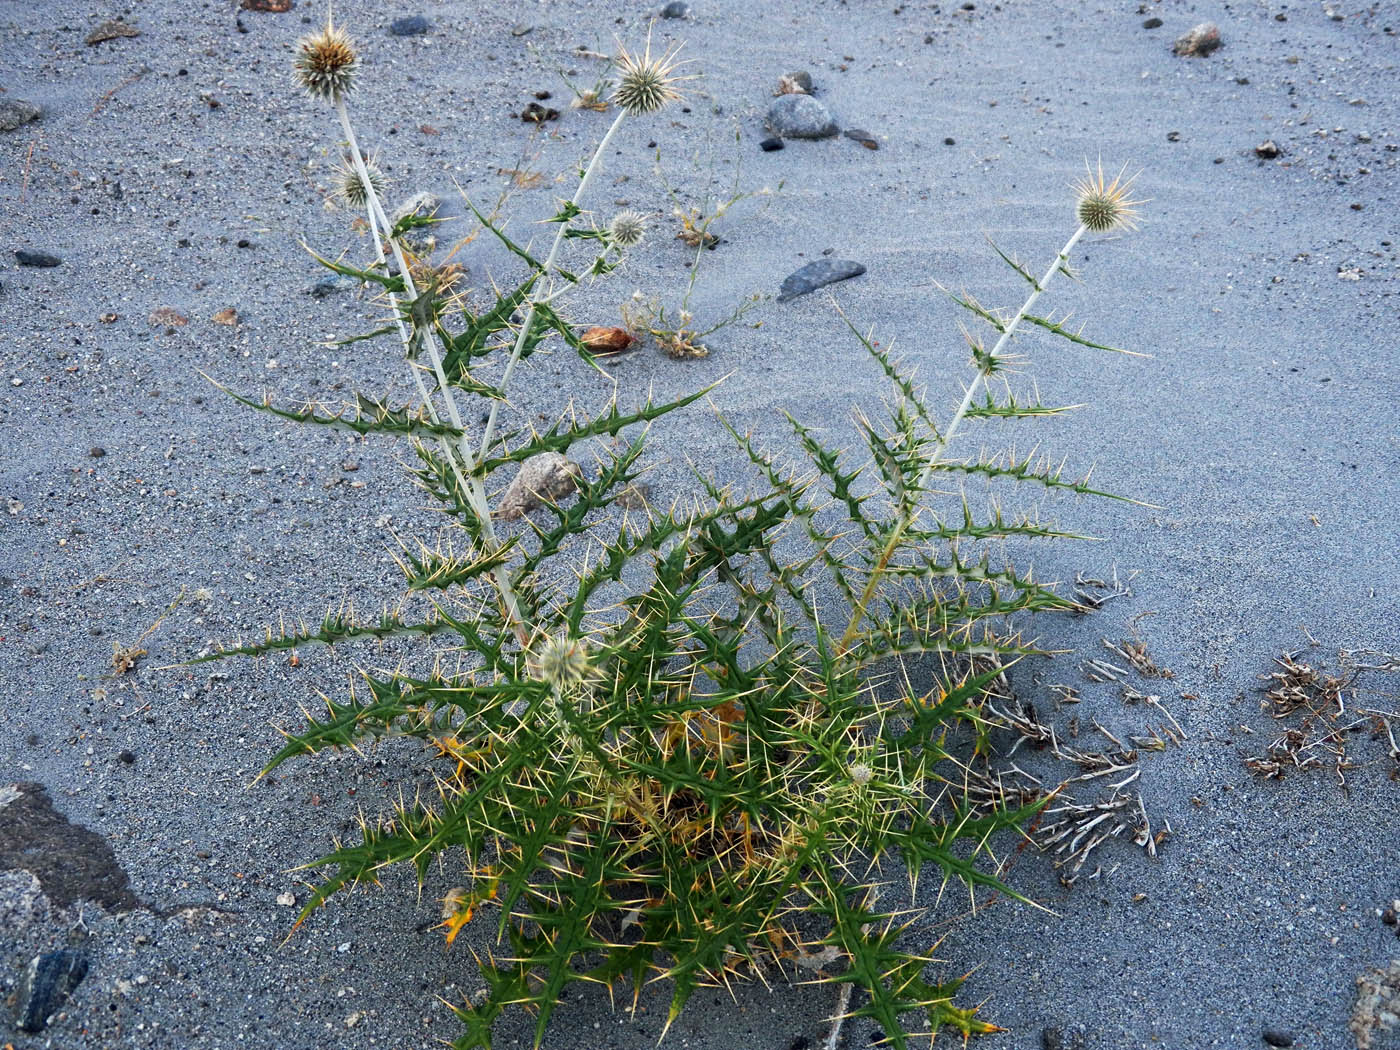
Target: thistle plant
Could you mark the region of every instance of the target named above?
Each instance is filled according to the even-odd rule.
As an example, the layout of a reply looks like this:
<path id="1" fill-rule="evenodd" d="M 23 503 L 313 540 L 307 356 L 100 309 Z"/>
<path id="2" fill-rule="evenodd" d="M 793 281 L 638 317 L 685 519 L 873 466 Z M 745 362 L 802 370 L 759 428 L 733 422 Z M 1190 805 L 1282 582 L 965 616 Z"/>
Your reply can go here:
<path id="1" fill-rule="evenodd" d="M 549 337 L 589 355 L 555 306 L 585 275 L 603 276 L 633 233 L 589 221 L 581 203 L 618 128 L 675 99 L 674 52 L 619 59 L 618 113 L 554 221 L 558 231 L 542 259 L 473 208 L 524 271 L 480 314 L 435 287 L 417 288 L 398 244 L 406 223 L 390 226 L 355 140 L 346 102 L 353 80 L 301 57 L 334 52 L 340 72 L 357 67 L 329 26 L 326 46 L 302 43 L 297 68 L 306 90 L 333 103 L 361 182 L 376 255 L 367 267 L 325 263 L 382 289 L 421 401 L 398 408 L 361 395 L 342 413 L 247 402 L 288 419 L 411 440 L 418 460 L 414 479 L 444 512 L 448 538 L 403 550 L 406 589 L 426 600 L 419 618 L 398 609 L 371 620 L 336 611 L 317 625 L 227 647 L 209 658 L 370 639 L 431 639 L 431 658 L 362 673 L 355 687 L 288 739 L 267 768 L 306 754 L 412 737 L 439 759 L 434 791 L 417 792 L 312 864 L 326 871 L 299 922 L 337 893 L 405 864 L 422 879 L 439 863 L 466 885 L 449 896 L 446 942 L 488 913 L 499 944 L 480 965 L 485 995 L 453 1007 L 464 1028 L 455 1048 L 490 1047 L 496 1018 L 516 1005 L 535 1011 L 537 1047 L 567 986 L 581 981 L 638 992 L 651 979 L 671 987 L 668 1027 L 698 987 L 782 968 L 822 965 L 822 979 L 865 994 L 841 997 L 843 1015 L 876 1020 L 893 1046 L 907 1046 L 909 1029 L 977 1034 L 996 1027 L 954 1001 L 960 981 L 929 981 L 927 948 L 900 917 L 877 909 L 878 883 L 891 868 L 1009 895 L 1000 848 L 1045 805 L 1045 797 L 970 790 L 975 772 L 954 746 L 960 729 L 985 738 L 987 692 L 1009 663 L 1038 650 L 1019 630 L 1027 614 L 1075 609 L 1073 600 L 995 556 L 999 543 L 1072 536 L 1049 521 L 976 498 L 976 486 L 1006 481 L 1053 494 L 1109 496 L 1035 458 L 963 454 L 953 443 L 967 426 L 1051 415 L 1063 410 L 1013 393 L 1009 373 L 1025 330 L 1108 350 L 1034 308 L 1083 235 L 1128 226 L 1135 206 L 1123 181 L 1080 187 L 1075 231 L 1041 278 L 1004 253 L 1002 258 L 1032 289 L 1018 311 L 988 309 L 966 294 L 953 297 L 997 336 L 991 349 L 969 334 L 974 373 L 953 413 L 940 421 L 905 364 L 852 327 L 894 393 L 881 423 L 856 418 L 866 453 L 859 461 L 796 418 L 787 421 L 800 469 L 723 420 L 752 476 L 743 487 L 695 473 L 703 497 L 691 505 L 624 513 L 620 503 L 642 471 L 647 423 L 704 397 L 711 387 L 667 403 L 609 404 L 589 420 L 571 414 L 547 430 L 504 429 L 501 414 L 510 383 Z M 593 446 L 596 460 L 512 521 L 492 514 L 498 482 L 540 456 L 563 457 Z M 586 271 L 561 267 L 566 242 L 597 245 Z M 482 399 L 489 408 L 479 431 L 468 430 L 458 398 Z M 921 677 L 904 660 L 933 653 L 940 670 Z"/>

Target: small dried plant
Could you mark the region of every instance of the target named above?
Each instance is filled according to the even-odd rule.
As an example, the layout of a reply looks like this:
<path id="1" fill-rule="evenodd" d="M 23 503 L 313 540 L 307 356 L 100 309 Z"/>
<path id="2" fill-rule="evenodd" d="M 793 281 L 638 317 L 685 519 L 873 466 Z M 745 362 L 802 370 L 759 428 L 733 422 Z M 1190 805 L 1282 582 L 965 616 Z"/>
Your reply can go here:
<path id="1" fill-rule="evenodd" d="M 581 205 L 618 128 L 675 100 L 675 55 L 622 54 L 613 100 L 619 111 L 554 220 L 558 233 L 542 259 L 475 212 L 524 269 L 489 309 L 473 314 L 437 283 L 418 284 L 399 244 L 413 220 L 389 223 L 356 141 L 346 102 L 359 66 L 347 37 L 331 26 L 298 49 L 302 86 L 333 105 L 362 191 L 376 256 L 369 265 L 325 264 L 380 288 L 420 399 L 401 408 L 361 395 L 343 412 L 246 403 L 307 424 L 396 436 L 414 442 L 417 482 L 444 512 L 449 538 L 404 550 L 405 585 L 428 610 L 415 618 L 401 607 L 374 619 L 336 611 L 318 625 L 224 648 L 208 659 L 370 639 L 432 639 L 422 664 L 363 672 L 358 685 L 289 738 L 269 764 L 389 737 L 416 738 L 439 760 L 434 791 L 417 792 L 315 863 L 327 873 L 300 916 L 303 920 L 334 894 L 403 864 L 423 878 L 435 863 L 454 867 L 465 885 L 448 898 L 446 939 L 489 910 L 501 945 L 481 965 L 485 995 L 453 1007 L 464 1028 L 455 1048 L 490 1046 L 495 1019 L 512 1006 L 535 1012 L 537 1047 L 566 988 L 579 982 L 640 987 L 657 978 L 673 989 L 668 1027 L 698 987 L 787 966 L 863 992 L 841 1015 L 874 1019 L 894 1046 L 907 1046 L 909 1029 L 970 1035 L 996 1028 L 954 1001 L 960 981 L 929 982 L 926 949 L 910 942 L 904 919 L 877 909 L 876 874 L 886 865 L 1009 894 L 996 851 L 1045 805 L 1044 795 L 978 791 L 949 746 L 954 730 L 986 731 L 988 693 L 1008 663 L 1037 650 L 1013 625 L 1030 613 L 1076 610 L 1077 603 L 994 555 L 1000 543 L 1072 536 L 1049 521 L 970 496 L 973 486 L 1027 486 L 1052 495 L 1108 496 L 1036 457 L 963 454 L 956 441 L 967 428 L 1063 411 L 1011 392 L 1007 371 L 1025 329 L 1107 350 L 1034 309 L 1085 234 L 1130 225 L 1134 208 L 1121 181 L 1082 188 L 1075 231 L 1041 276 L 1002 256 L 1032 290 L 1019 310 L 1003 312 L 955 297 L 995 333 L 991 349 L 971 339 L 973 373 L 954 412 L 938 419 L 903 363 L 851 327 L 894 392 L 883 422 L 856 419 L 867 454 L 858 461 L 798 419 L 788 421 L 800 468 L 765 450 L 758 437 L 729 429 L 753 479 L 731 487 L 697 471 L 702 500 L 663 511 L 626 503 L 641 470 L 647 423 L 704 397 L 708 388 L 668 403 L 610 404 L 589 420 L 570 414 L 546 431 L 501 426 L 511 386 L 548 337 L 590 354 L 555 307 L 578 281 L 607 273 L 638 229 L 631 218 L 595 224 Z M 924 682 L 891 672 L 917 654 L 934 654 L 943 669 Z M 563 268 L 566 243 L 595 250 L 583 267 Z M 597 462 L 585 468 L 567 457 L 604 436 Z M 479 399 L 485 414 L 460 410 L 462 398 Z M 499 480 L 516 477 L 498 502 Z"/>

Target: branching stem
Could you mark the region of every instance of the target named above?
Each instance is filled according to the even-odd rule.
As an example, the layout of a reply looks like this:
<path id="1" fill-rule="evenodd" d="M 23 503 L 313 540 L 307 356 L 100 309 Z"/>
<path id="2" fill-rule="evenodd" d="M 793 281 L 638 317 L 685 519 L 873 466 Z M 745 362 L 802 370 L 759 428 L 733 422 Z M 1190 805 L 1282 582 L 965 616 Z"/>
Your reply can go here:
<path id="1" fill-rule="evenodd" d="M 916 484 L 916 490 L 921 491 L 927 486 L 942 456 L 954 437 L 1003 349 L 1013 336 L 1019 324 L 1029 313 L 1057 272 L 1067 264 L 1070 253 L 1087 231 L 1087 227 L 1080 225 L 1066 243 L 1012 320 L 1005 325 L 998 340 L 966 391 L 962 401 L 942 433 L 935 436 L 923 469 Z M 919 505 L 917 501 L 910 501 L 903 510 L 872 569 L 862 594 L 852 611 L 850 620 L 838 646 L 838 652 L 845 654 L 854 642 L 870 603 L 905 533 L 912 524 Z"/>

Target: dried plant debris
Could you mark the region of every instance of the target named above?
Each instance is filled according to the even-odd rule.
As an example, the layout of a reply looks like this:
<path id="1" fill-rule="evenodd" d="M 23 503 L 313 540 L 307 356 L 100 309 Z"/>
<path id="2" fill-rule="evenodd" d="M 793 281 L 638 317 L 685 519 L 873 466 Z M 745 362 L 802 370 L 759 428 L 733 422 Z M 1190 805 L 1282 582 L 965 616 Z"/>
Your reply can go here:
<path id="1" fill-rule="evenodd" d="M 1305 770 L 1331 765 L 1343 789 L 1347 786 L 1346 773 L 1359 767 L 1346 747 L 1352 734 L 1369 733 L 1372 740 L 1381 740 L 1388 751 L 1391 779 L 1400 778 L 1400 753 L 1396 733 L 1400 712 L 1366 706 L 1359 680 L 1369 672 L 1385 673 L 1400 670 L 1400 657 L 1372 650 L 1340 651 L 1335 672 L 1301 661 L 1300 652 L 1284 653 L 1275 660 L 1278 669 L 1260 676 L 1267 684 L 1260 707 L 1283 727 L 1261 754 L 1245 758 L 1244 764 L 1252 773 L 1265 778 L 1280 778 L 1291 770 Z"/>
<path id="2" fill-rule="evenodd" d="M 1356 977 L 1357 997 L 1348 1027 L 1355 1039 L 1358 1050 L 1370 1050 L 1378 1044 L 1374 1040 L 1381 1033 L 1395 1030 L 1400 1024 L 1400 960 L 1392 960 L 1388 967 L 1374 969 Z"/>
<path id="3" fill-rule="evenodd" d="M 1075 596 L 1084 612 L 1096 610 L 1114 599 L 1130 596 L 1132 592 L 1127 585 L 1137 573 L 1130 573 L 1127 581 L 1120 581 L 1116 566 L 1113 567 L 1111 580 L 1107 581 L 1089 576 L 1082 572 L 1076 574 L 1075 585 Z"/>

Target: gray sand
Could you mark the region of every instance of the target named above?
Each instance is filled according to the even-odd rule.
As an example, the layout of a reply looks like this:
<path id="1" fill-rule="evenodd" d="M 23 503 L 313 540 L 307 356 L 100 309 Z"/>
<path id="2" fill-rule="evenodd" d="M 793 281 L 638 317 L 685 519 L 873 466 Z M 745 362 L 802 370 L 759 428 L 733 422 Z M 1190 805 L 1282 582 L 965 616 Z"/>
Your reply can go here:
<path id="1" fill-rule="evenodd" d="M 570 304 L 577 321 L 612 325 L 631 290 L 676 298 L 688 262 L 651 169 L 656 159 L 687 204 L 731 183 L 782 190 L 737 208 L 703 267 L 694 303 L 702 321 L 831 251 L 869 271 L 829 290 L 848 316 L 916 361 L 938 407 L 952 402 L 968 371 L 942 281 L 996 303 L 1019 303 L 1020 288 L 982 240 L 986 233 L 1039 269 L 1071 230 L 1067 187 L 1086 157 L 1143 168 L 1144 230 L 1085 242 L 1074 256 L 1085 283 L 1056 287 L 1051 305 L 1089 323 L 1089 334 L 1153 355 L 1142 360 L 1035 342 L 1034 371 L 1046 400 L 1088 405 L 1034 434 L 1107 486 L 1161 509 L 1065 504 L 1059 517 L 1103 542 L 1031 549 L 1044 577 L 1133 572 L 1132 594 L 1091 617 L 1037 624 L 1045 644 L 1090 656 L 1135 631 L 1176 679 L 1155 686 L 1189 739 L 1143 761 L 1140 790 L 1154 826 L 1174 829 L 1154 860 L 1125 839 L 1106 844 L 1072 890 L 1033 849 L 1019 856 L 1012 881 L 1051 912 L 1000 902 L 971 918 L 956 886 L 913 932 L 945 977 L 972 971 L 963 998 L 1010 1031 L 977 1046 L 1031 1049 L 1082 1028 L 1090 1047 L 1254 1047 L 1269 1026 L 1308 1048 L 1347 1047 L 1356 976 L 1400 955 L 1378 911 L 1400 894 L 1396 789 L 1385 743 L 1357 734 L 1347 792 L 1325 768 L 1265 783 L 1242 767 L 1274 728 L 1259 710 L 1258 677 L 1284 649 L 1331 663 L 1338 648 L 1398 648 L 1397 407 L 1398 12 L 1392 3 L 951 4 L 753 4 L 695 0 L 690 18 L 657 22 L 654 45 L 684 38 L 696 73 L 688 108 L 625 126 L 593 202 L 607 215 L 614 199 L 659 217 L 654 234 L 620 274 Z M 81 940 L 92 968 L 43 1034 L 16 1034 L 0 1010 L 0 1042 L 30 1048 L 421 1047 L 460 1034 L 446 1006 L 480 986 L 467 950 L 444 951 L 434 924 L 450 870 L 418 892 L 403 874 L 323 910 L 284 944 L 307 873 L 291 872 L 429 767 L 421 752 L 398 749 L 295 763 L 249 788 L 279 735 L 372 651 L 164 670 L 207 645 L 348 599 L 369 610 L 396 594 L 389 528 L 409 537 L 432 521 L 400 469 L 406 450 L 287 426 L 236 406 L 199 374 L 243 392 L 336 398 L 355 386 L 406 401 L 410 391 L 391 344 L 320 345 L 372 322 L 376 308 L 344 292 L 319 300 L 303 291 L 323 274 L 298 244 L 364 253 L 346 214 L 321 208 L 336 141 L 325 112 L 291 88 L 288 49 L 320 6 L 236 17 L 228 4 L 148 0 L 124 12 L 141 34 L 85 47 L 87 32 L 123 9 L 67 2 L 0 5 L 0 97 L 38 103 L 43 117 L 0 135 L 0 501 L 0 781 L 43 784 L 57 812 L 111 847 L 85 905 L 39 899 L 29 874 L 0 875 L 0 989 L 14 989 L 33 954 Z M 454 182 L 489 206 L 516 170 L 567 171 L 606 127 L 606 115 L 568 110 L 542 133 L 512 117 L 541 89 L 567 100 L 558 68 L 586 87 L 598 64 L 573 52 L 640 40 L 652 10 L 615 4 L 346 3 L 336 9 L 366 50 L 359 130 L 390 166 L 394 200 L 429 189 L 456 215 Z M 714 400 L 734 421 L 784 448 L 780 409 L 834 428 L 885 391 L 821 291 L 758 311 L 714 338 L 709 359 L 678 363 L 647 347 L 612 366 L 622 397 L 678 393 L 732 372 Z M 697 995 L 666 1044 L 720 1049 L 819 1046 L 834 995 L 777 984 Z M 764 115 L 780 73 L 808 69 L 840 126 L 873 133 L 875 152 L 844 136 L 760 153 Z M 635 1018 L 575 989 L 546 1041 L 550 1048 L 655 1046 L 665 999 L 648 994 Z M 739 457 L 708 413 L 658 429 L 653 490 L 662 502 L 694 492 L 688 460 L 739 478 Z M 1076 684 L 1080 715 L 1125 732 L 1145 719 L 1067 657 L 1023 669 L 1023 693 L 1048 710 L 1045 682 Z M 562 352 L 542 367 L 518 412 L 602 404 L 612 386 Z M 1226 45 L 1208 58 L 1173 57 L 1174 37 L 1210 18 Z M 509 261 L 480 239 L 459 252 L 479 289 Z M 511 199 L 516 233 L 551 210 L 549 181 Z M 422 11 L 433 25 L 425 37 L 389 36 L 390 20 Z M 150 653 L 127 675 L 112 674 L 112 648 L 137 643 Z M 57 254 L 56 269 L 17 268 L 13 248 Z M 75 828 L 44 841 L 89 856 L 97 844 Z M 502 1023 L 499 1046 L 527 1045 L 529 1025 Z M 867 1045 L 869 1023 L 847 1025 L 844 1046 Z M 164 306 L 189 319 L 169 330 L 149 316 Z M 1269 138 L 1283 153 L 1262 161 L 1253 148 Z M 144 636 L 183 588 L 188 599 Z"/>

